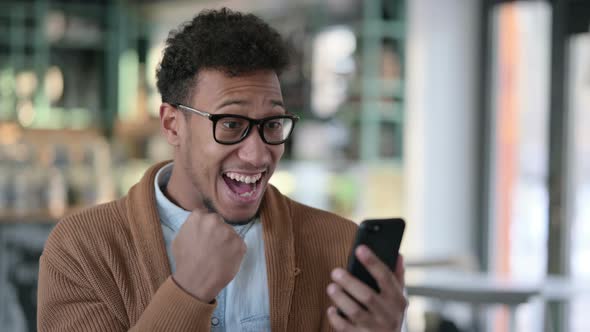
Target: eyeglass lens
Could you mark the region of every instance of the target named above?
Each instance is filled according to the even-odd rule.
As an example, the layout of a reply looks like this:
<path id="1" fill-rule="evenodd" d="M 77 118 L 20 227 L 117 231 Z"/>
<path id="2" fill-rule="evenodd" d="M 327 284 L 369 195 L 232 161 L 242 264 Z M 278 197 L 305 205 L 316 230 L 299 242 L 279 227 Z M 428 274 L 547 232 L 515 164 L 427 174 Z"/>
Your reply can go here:
<path id="1" fill-rule="evenodd" d="M 224 117 L 217 120 L 215 130 L 215 139 L 221 142 L 230 143 L 240 141 L 245 135 L 251 123 L 247 119 L 235 117 Z M 269 143 L 276 143 L 281 142 L 287 139 L 293 126 L 293 119 L 286 117 L 282 118 L 274 118 L 265 120 L 260 124 L 264 138 Z"/>

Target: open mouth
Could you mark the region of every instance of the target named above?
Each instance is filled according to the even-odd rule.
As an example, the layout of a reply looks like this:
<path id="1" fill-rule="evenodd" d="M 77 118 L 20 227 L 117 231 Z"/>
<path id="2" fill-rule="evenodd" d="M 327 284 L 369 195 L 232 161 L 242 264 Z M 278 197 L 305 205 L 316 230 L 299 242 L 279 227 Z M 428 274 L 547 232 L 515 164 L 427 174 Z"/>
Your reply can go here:
<path id="1" fill-rule="evenodd" d="M 265 172 L 258 173 L 254 174 L 245 174 L 234 172 L 228 172 L 223 174 L 223 178 L 229 189 L 239 197 L 247 200 L 256 196 L 257 190 Z"/>

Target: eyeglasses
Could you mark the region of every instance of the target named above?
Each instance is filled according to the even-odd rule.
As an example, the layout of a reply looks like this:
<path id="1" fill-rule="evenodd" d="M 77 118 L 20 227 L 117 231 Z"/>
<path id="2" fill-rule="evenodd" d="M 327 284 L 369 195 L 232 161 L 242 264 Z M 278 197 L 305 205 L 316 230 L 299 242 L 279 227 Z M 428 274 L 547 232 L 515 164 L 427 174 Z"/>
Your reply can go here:
<path id="1" fill-rule="evenodd" d="M 226 145 L 236 144 L 244 140 L 248 135 L 253 126 L 257 126 L 259 131 L 260 136 L 265 143 L 272 145 L 279 145 L 288 140 L 299 117 L 295 115 L 291 114 L 272 116 L 260 119 L 253 119 L 245 116 L 232 114 L 213 114 L 202 111 L 180 104 L 175 104 L 171 103 L 171 105 L 177 108 L 183 109 L 207 118 L 213 122 L 213 135 L 216 142 Z"/>

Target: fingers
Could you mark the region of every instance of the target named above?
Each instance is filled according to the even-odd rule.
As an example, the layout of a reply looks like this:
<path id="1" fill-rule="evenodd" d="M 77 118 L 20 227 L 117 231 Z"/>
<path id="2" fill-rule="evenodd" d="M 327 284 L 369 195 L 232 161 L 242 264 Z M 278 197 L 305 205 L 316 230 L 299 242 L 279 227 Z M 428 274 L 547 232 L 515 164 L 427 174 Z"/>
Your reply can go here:
<path id="1" fill-rule="evenodd" d="M 343 291 L 345 296 L 351 296 L 363 305 L 364 305 L 369 312 L 377 317 L 382 321 L 383 317 L 388 316 L 387 312 L 391 310 L 391 306 L 387 304 L 383 297 L 382 297 L 363 282 L 353 276 L 343 269 L 339 268 L 333 270 L 331 276 L 334 281 Z M 362 320 L 364 317 L 354 310 L 351 314 L 358 315 Z M 352 322 L 357 322 L 351 316 Z M 355 303 L 359 308 L 363 309 L 359 305 Z M 342 307 L 341 310 L 345 311 Z"/>
<path id="2" fill-rule="evenodd" d="M 327 313 L 329 321 L 333 328 L 337 331 L 352 331 L 354 327 L 351 323 L 342 317 L 337 313 L 337 309 L 333 306 L 331 306 L 330 308 L 329 306 Z"/>
<path id="3" fill-rule="evenodd" d="M 363 308 L 354 300 L 348 295 L 344 291 L 341 287 L 334 283 L 332 283 L 327 287 L 327 292 L 329 296 L 337 307 L 353 322 L 366 322 L 369 318 L 369 312 Z"/>
<path id="4" fill-rule="evenodd" d="M 357 248 L 356 253 L 357 257 L 377 282 L 385 298 L 389 299 L 385 305 L 386 307 L 394 306 L 400 308 L 403 312 L 407 308 L 408 302 L 403 291 L 403 286 L 405 282 L 404 278 L 403 257 L 399 254 L 394 274 L 389 267 L 382 261 L 366 246 L 362 245 Z"/>
<path id="5" fill-rule="evenodd" d="M 380 259 L 365 245 L 361 245 L 354 251 L 358 259 L 377 282 L 382 293 L 399 295 L 403 293 L 402 287 L 399 281 L 395 278 L 393 276 L 391 269 Z"/>
<path id="6" fill-rule="evenodd" d="M 384 326 L 388 328 L 394 328 L 400 325 L 403 318 L 403 313 L 408 304 L 403 292 L 404 278 L 403 257 L 399 256 L 394 272 L 383 262 L 366 246 L 359 246 L 355 252 L 358 259 L 374 278 L 379 286 L 381 292 L 378 293 L 345 270 L 340 268 L 334 269 L 331 275 L 335 283 L 330 285 L 327 291 L 335 305 L 345 313 L 348 319 L 346 321 L 354 326 L 374 327 L 379 326 Z"/>
<path id="7" fill-rule="evenodd" d="M 371 330 L 398 330 L 403 319 L 403 315 L 407 306 L 407 301 L 403 295 L 397 296 L 391 294 L 377 293 L 362 282 L 342 269 L 335 269 L 332 273 L 332 277 L 335 282 L 329 285 L 327 289 L 327 293 L 334 303 L 336 307 L 340 308 L 347 318 L 340 317 L 334 309 L 335 316 L 329 318 L 333 327 L 339 331 L 350 331 L 358 327 Z M 394 278 L 393 273 L 390 271 L 392 283 Z M 327 311 L 329 316 L 331 311 Z"/>

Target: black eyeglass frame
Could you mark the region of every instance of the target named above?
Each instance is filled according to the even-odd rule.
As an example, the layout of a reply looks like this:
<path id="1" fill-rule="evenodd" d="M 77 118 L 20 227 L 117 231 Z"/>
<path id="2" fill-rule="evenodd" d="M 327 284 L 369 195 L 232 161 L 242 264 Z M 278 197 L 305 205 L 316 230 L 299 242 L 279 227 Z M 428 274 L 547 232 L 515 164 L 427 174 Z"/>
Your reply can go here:
<path id="1" fill-rule="evenodd" d="M 176 108 L 184 109 L 198 115 L 208 118 L 213 124 L 212 128 L 213 132 L 213 138 L 217 143 L 225 145 L 231 145 L 240 143 L 248 136 L 252 127 L 257 126 L 260 137 L 266 144 L 273 145 L 277 145 L 284 144 L 290 137 L 296 124 L 299 119 L 299 116 L 289 113 L 282 115 L 278 115 L 267 117 L 260 119 L 253 119 L 242 115 L 232 114 L 213 114 L 203 111 L 178 103 L 168 103 Z M 238 140 L 229 142 L 217 140 L 216 133 L 217 122 L 222 119 L 230 117 L 247 120 L 249 124 Z M 277 119 L 286 119 L 284 118 L 292 120 L 292 125 L 289 132 L 287 134 L 285 139 L 275 142 L 270 142 L 266 139 L 263 131 L 264 125 L 266 122 Z"/>

